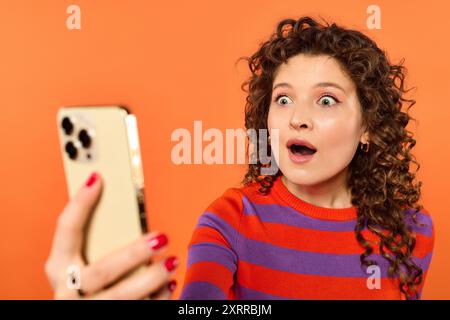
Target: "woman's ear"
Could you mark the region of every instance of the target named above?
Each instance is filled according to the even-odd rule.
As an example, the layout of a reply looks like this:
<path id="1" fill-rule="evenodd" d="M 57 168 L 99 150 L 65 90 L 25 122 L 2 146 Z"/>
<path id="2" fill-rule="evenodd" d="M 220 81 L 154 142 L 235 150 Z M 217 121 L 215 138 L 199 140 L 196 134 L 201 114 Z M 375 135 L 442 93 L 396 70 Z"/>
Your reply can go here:
<path id="1" fill-rule="evenodd" d="M 363 124 L 360 132 L 362 132 L 360 139 L 360 143 L 365 144 L 367 144 L 369 141 L 369 133 L 367 129 L 367 126 Z"/>
<path id="2" fill-rule="evenodd" d="M 361 137 L 360 142 L 363 144 L 367 144 L 369 141 L 369 134 L 366 130 L 366 133 L 365 131 Z"/>

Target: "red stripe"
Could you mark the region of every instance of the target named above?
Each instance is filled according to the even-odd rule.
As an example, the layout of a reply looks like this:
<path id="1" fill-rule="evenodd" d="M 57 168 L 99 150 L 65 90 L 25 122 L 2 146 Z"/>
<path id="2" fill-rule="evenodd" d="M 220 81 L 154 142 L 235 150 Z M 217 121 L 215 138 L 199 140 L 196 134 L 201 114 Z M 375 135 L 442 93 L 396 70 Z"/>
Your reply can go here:
<path id="1" fill-rule="evenodd" d="M 230 188 L 224 193 L 222 197 L 218 198 L 209 205 L 205 211 L 210 212 L 220 217 L 237 230 L 239 227 L 239 222 L 243 214 L 243 210 L 242 197 L 241 193 L 234 188 Z"/>
<path id="2" fill-rule="evenodd" d="M 193 234 L 192 238 L 189 244 L 189 247 L 195 244 L 206 242 L 214 243 L 220 245 L 224 246 L 230 249 L 232 249 L 230 245 L 223 235 L 218 231 L 217 230 L 210 227 L 204 226 L 203 226 L 196 228 Z"/>
<path id="3" fill-rule="evenodd" d="M 275 270 L 252 264 L 243 261 L 239 261 L 238 266 L 238 282 L 244 287 L 269 294 L 287 298 L 302 299 L 336 299 L 337 296 L 340 299 L 401 299 L 399 284 L 398 279 L 384 278 L 381 279 L 381 289 L 374 289 L 370 290 L 367 286 L 367 278 L 338 277 L 295 274 Z"/>

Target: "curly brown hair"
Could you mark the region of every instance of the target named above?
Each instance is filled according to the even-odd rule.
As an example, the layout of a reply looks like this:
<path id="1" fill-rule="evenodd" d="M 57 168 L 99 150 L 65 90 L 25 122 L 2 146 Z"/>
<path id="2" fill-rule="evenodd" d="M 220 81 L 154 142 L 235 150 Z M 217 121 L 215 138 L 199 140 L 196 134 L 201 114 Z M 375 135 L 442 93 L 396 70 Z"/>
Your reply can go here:
<path id="1" fill-rule="evenodd" d="M 423 270 L 411 259 L 416 242 L 416 237 L 407 221 L 404 209 L 413 208 L 412 220 L 417 224 L 417 213 L 424 207 L 418 204 L 422 182 L 413 183 L 420 166 L 410 151 L 417 142 L 406 128 L 410 120 L 417 121 L 408 114 L 409 109 L 415 104 L 415 100 L 408 100 L 403 97 L 407 91 L 404 87 L 406 69 L 403 65 L 404 59 L 398 64 L 391 64 L 385 52 L 378 48 L 375 42 L 361 32 L 348 29 L 329 23 L 321 24 L 309 16 L 298 19 L 283 19 L 278 25 L 274 34 L 250 57 L 242 57 L 237 60 L 245 59 L 252 74 L 240 87 L 247 93 L 245 111 L 245 129 L 256 129 L 258 144 L 262 138 L 270 155 L 271 149 L 266 135 L 260 136 L 259 129 L 267 129 L 267 120 L 271 98 L 274 75 L 278 67 L 296 54 L 327 55 L 337 60 L 355 83 L 363 117 L 363 123 L 369 132 L 370 148 L 367 153 L 358 148 L 349 166 L 347 181 L 352 197 L 352 204 L 358 208 L 358 214 L 355 230 L 356 239 L 365 250 L 360 256 L 361 266 L 369 266 L 377 263 L 366 258 L 373 252 L 373 247 L 364 237 L 361 232 L 365 227 L 379 237 L 379 250 L 382 256 L 389 261 L 389 277 L 398 276 L 400 280 L 400 289 L 408 299 L 418 298 L 418 286 L 423 282 Z M 258 161 L 249 164 L 248 169 L 241 184 L 247 185 L 253 182 L 258 182 L 262 185 L 259 191 L 263 194 L 268 194 L 276 178 L 282 174 L 279 168 L 275 175 L 261 175 L 259 170 L 267 165 L 262 164 L 258 155 L 252 154 Z M 414 173 L 409 172 L 411 162 L 418 166 Z M 402 111 L 403 102 L 409 103 L 406 112 Z M 385 249 L 390 250 L 394 255 L 388 254 Z"/>

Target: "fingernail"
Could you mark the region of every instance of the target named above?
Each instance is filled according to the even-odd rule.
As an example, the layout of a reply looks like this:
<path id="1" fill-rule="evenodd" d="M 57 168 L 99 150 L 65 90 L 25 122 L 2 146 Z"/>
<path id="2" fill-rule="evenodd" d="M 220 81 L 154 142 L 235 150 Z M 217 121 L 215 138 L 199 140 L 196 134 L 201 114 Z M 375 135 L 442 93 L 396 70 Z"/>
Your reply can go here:
<path id="1" fill-rule="evenodd" d="M 175 269 L 178 265 L 178 259 L 174 256 L 167 258 L 165 262 L 165 266 L 166 268 L 169 272 Z"/>
<path id="2" fill-rule="evenodd" d="M 96 182 L 98 178 L 98 174 L 95 172 L 93 172 L 87 180 L 85 184 L 86 187 L 90 187 Z"/>
<path id="3" fill-rule="evenodd" d="M 168 284 L 168 288 L 172 293 L 175 289 L 177 284 L 176 280 L 173 280 L 169 282 Z"/>
<path id="4" fill-rule="evenodd" d="M 155 236 L 149 239 L 148 242 L 148 243 L 152 250 L 156 250 L 159 249 L 164 246 L 167 245 L 168 241 L 168 239 L 166 235 L 164 234 L 160 234 L 157 236 Z"/>

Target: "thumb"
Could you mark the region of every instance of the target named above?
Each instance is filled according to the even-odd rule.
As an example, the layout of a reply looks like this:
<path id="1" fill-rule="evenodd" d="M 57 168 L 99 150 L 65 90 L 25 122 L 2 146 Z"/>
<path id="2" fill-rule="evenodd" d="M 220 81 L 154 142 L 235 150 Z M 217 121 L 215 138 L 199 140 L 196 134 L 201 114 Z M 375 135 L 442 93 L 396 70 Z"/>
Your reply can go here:
<path id="1" fill-rule="evenodd" d="M 59 217 L 54 240 L 54 249 L 60 254 L 67 254 L 71 256 L 75 254 L 80 254 L 84 235 L 84 228 L 88 220 L 100 197 L 102 189 L 102 183 L 100 175 L 95 172 L 90 175 L 86 181 L 68 203 Z"/>

